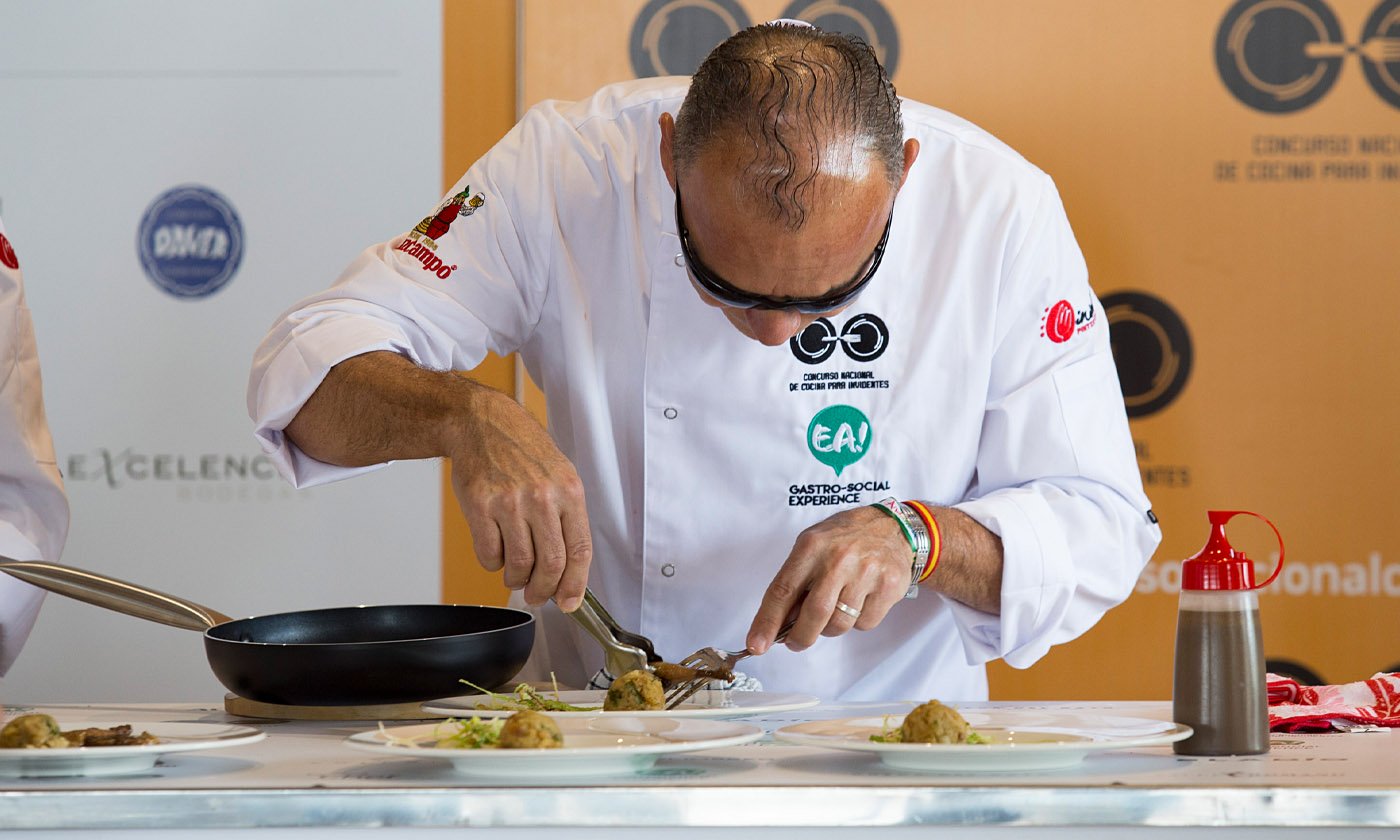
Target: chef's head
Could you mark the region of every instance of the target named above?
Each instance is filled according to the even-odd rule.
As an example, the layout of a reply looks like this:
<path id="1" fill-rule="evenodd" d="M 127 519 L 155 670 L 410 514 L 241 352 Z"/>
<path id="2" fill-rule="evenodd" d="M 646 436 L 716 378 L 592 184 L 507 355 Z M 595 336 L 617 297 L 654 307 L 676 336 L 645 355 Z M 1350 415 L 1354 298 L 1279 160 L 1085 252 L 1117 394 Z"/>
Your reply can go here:
<path id="1" fill-rule="evenodd" d="M 699 67 L 679 113 L 660 117 L 660 158 L 675 193 L 675 209 L 684 260 L 692 283 L 704 301 L 719 308 L 740 332 L 767 345 L 781 345 L 817 318 L 842 311 L 875 278 L 888 236 L 895 197 L 918 153 L 918 142 L 904 139 L 898 98 L 869 46 L 858 40 L 789 21 L 745 29 L 718 46 Z"/>

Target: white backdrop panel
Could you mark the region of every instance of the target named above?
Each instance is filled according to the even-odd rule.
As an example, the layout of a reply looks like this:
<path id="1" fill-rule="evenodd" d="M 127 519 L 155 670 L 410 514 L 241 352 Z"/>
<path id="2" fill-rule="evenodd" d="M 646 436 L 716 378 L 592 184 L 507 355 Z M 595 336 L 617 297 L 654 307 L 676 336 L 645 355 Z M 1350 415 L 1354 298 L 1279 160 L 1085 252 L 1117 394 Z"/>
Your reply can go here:
<path id="1" fill-rule="evenodd" d="M 438 467 L 430 462 L 401 463 L 354 481 L 294 492 L 261 460 L 245 410 L 244 391 L 252 350 L 273 319 L 296 299 L 328 285 L 362 247 L 400 232 L 429 210 L 441 195 L 441 14 L 438 0 L 333 0 L 210 2 L 143 0 L 120 3 L 0 0 L 0 206 L 20 259 L 36 326 L 50 422 L 72 505 L 72 530 L 62 562 L 144 583 L 235 616 L 362 603 L 432 603 L 439 598 L 440 529 Z M 50 595 L 28 646 L 5 681 L 0 702 L 218 699 L 224 693 L 208 670 L 200 636 Z M 204 297 L 178 297 L 152 282 L 138 256 L 138 228 L 157 197 L 185 183 L 207 188 L 226 198 L 242 223 L 243 259 L 226 285 Z"/>

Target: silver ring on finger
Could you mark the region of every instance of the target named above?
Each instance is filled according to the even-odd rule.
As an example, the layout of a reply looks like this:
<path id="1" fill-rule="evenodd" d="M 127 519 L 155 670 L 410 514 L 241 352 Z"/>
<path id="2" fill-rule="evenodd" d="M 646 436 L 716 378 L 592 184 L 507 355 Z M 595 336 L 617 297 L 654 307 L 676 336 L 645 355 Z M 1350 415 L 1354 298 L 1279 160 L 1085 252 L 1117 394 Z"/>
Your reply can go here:
<path id="1" fill-rule="evenodd" d="M 838 600 L 835 605 L 836 610 L 854 619 L 858 619 L 861 614 L 861 610 L 852 607 Z"/>

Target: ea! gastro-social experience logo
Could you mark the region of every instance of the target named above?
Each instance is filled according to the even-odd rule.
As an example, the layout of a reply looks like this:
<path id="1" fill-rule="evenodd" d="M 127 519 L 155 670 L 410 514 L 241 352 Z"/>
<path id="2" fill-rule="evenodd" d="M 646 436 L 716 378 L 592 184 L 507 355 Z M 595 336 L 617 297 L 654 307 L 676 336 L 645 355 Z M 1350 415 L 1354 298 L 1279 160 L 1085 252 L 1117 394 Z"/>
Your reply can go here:
<path id="1" fill-rule="evenodd" d="M 243 255 L 244 237 L 242 224 L 232 205 L 224 196 L 206 187 L 195 185 L 182 185 L 162 193 L 148 207 L 141 220 L 138 233 L 138 251 L 143 269 L 152 282 L 164 291 L 176 297 L 188 299 L 208 296 L 225 286 L 237 271 Z"/>
<path id="2" fill-rule="evenodd" d="M 1369 15 L 1355 43 L 1347 43 L 1337 16 L 1324 0 L 1240 0 L 1231 6 L 1218 27 L 1215 48 L 1217 68 L 1223 83 L 1240 102 L 1259 111 L 1282 114 L 1301 110 L 1321 100 L 1338 80 L 1344 61 L 1356 55 L 1367 81 L 1378 96 L 1393 107 L 1400 108 L 1400 0 L 1382 0 Z"/>
<path id="3" fill-rule="evenodd" d="M 847 405 L 832 405 L 821 410 L 810 420 L 807 432 L 807 443 L 810 453 L 820 462 L 832 468 L 838 477 L 847 466 L 860 460 L 868 451 L 872 442 L 872 432 L 868 418 L 857 408 Z"/>

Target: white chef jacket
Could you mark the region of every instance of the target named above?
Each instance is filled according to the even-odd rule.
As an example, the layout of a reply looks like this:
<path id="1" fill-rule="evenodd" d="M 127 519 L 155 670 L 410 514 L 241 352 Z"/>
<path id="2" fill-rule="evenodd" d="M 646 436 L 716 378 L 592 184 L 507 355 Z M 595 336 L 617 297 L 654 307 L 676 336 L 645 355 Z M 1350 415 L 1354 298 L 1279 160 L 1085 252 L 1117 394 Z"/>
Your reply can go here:
<path id="1" fill-rule="evenodd" d="M 69 511 L 43 406 L 40 369 L 30 312 L 26 305 L 18 256 L 0 220 L 0 557 L 23 561 L 44 560 L 57 563 L 68 531 Z M 36 620 L 45 592 L 0 572 L 0 676 L 4 675 L 17 657 Z"/>
<path id="2" fill-rule="evenodd" d="M 659 114 L 678 111 L 688 80 L 669 77 L 616 84 L 579 103 L 545 102 L 533 108 L 410 232 L 362 252 L 331 289 L 300 302 L 276 324 L 257 352 L 247 395 L 258 438 L 284 475 L 301 487 L 358 473 L 318 462 L 291 446 L 281 431 L 335 363 L 370 350 L 391 350 L 431 369 L 471 369 L 489 352 L 517 352 L 546 395 L 549 432 L 577 468 L 586 490 L 595 554 L 589 585 L 622 624 L 653 638 L 661 655 L 676 659 L 703 645 L 740 649 L 764 591 L 803 529 L 847 508 L 893 496 L 955 506 L 1001 537 L 1006 555 L 999 615 L 986 614 L 928 591 L 896 605 L 879 628 L 823 640 L 800 654 L 780 647 L 744 665 L 768 690 L 804 692 L 831 699 L 980 699 L 988 692 L 983 664 L 996 657 L 1026 668 L 1055 644 L 1078 636 L 1127 595 L 1161 536 L 1141 486 L 1104 318 L 1056 191 L 1048 177 L 978 127 L 929 106 L 904 101 L 905 129 L 922 150 L 898 198 L 880 272 L 854 305 L 802 335 L 806 358 L 792 345 L 769 348 L 740 334 L 695 292 L 682 265 L 669 185 L 658 160 Z M 581 686 L 603 661 L 599 647 L 548 604 L 527 676 Z"/>

